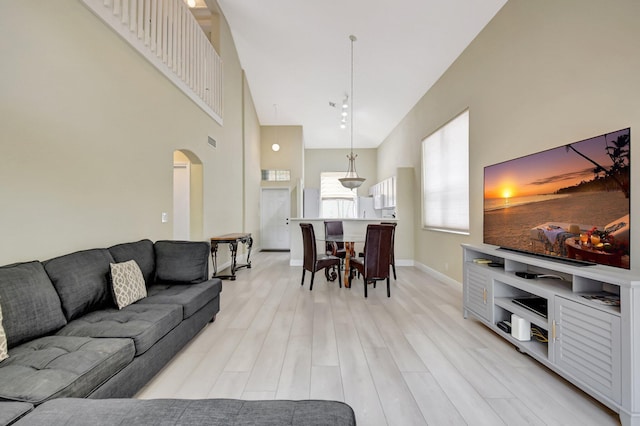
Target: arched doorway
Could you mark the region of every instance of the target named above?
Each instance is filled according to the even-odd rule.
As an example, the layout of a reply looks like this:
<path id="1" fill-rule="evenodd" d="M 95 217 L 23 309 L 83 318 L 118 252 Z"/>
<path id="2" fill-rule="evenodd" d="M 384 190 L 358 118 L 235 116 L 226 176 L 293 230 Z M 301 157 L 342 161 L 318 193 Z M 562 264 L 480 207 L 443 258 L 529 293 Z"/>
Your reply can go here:
<path id="1" fill-rule="evenodd" d="M 193 152 L 186 150 L 176 150 L 173 154 L 173 238 L 177 240 L 201 240 L 203 229 L 203 169 L 201 161 Z"/>

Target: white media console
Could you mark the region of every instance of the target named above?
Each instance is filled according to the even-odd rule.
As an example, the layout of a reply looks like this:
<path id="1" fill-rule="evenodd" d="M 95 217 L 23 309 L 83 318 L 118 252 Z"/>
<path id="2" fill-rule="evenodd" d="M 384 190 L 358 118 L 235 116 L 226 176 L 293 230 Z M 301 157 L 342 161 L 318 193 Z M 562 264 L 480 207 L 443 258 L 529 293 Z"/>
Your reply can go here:
<path id="1" fill-rule="evenodd" d="M 464 316 L 472 315 L 518 348 L 571 382 L 618 413 L 623 426 L 640 426 L 640 278 L 629 271 L 601 265 L 581 266 L 500 249 L 494 246 L 463 244 L 464 263 L 463 292 Z M 512 313 L 523 319 L 548 336 L 548 342 L 543 343 L 533 338 L 529 341 L 518 340 L 497 326 L 500 321 L 510 321 Z M 513 298 L 539 297 L 547 300 L 547 317 L 514 303 Z M 619 295 L 619 306 L 606 304 L 586 297 L 604 294 Z M 516 272 L 562 277 L 523 279 Z M 482 261 L 493 261 L 492 267 Z"/>

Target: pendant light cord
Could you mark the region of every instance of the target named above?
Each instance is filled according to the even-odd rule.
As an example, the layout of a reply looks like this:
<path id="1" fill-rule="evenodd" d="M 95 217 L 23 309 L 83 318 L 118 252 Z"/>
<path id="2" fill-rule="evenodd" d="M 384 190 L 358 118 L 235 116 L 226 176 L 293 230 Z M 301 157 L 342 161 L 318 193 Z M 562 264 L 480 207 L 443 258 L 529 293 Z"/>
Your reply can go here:
<path id="1" fill-rule="evenodd" d="M 353 157 L 353 146 L 354 124 L 355 113 L 354 102 L 354 52 L 353 48 L 354 42 L 358 39 L 354 35 L 350 35 L 349 38 L 351 41 L 351 79 L 350 83 L 351 95 L 350 93 L 351 99 L 351 124 L 350 128 L 351 150 L 351 157 Z"/>

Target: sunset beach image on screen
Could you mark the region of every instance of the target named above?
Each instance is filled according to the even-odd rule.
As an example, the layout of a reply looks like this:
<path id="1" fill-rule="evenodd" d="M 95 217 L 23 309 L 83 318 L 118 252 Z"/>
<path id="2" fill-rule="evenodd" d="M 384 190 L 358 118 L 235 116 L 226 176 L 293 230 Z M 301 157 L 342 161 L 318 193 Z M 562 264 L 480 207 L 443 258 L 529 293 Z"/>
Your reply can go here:
<path id="1" fill-rule="evenodd" d="M 630 129 L 624 129 L 485 167 L 484 172 L 484 242 L 506 248 L 555 257 L 579 260 L 629 269 L 630 191 Z"/>

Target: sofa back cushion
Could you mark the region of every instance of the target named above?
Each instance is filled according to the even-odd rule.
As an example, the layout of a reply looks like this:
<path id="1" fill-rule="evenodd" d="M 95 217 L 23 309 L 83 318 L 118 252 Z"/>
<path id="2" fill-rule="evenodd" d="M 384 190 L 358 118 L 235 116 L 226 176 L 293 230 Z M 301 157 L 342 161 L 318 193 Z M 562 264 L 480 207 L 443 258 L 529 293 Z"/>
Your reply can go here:
<path id="1" fill-rule="evenodd" d="M 107 249 L 92 249 L 77 252 L 51 259 L 44 263 L 45 269 L 51 280 L 61 300 L 64 313 L 68 321 L 78 317 L 88 312 L 107 306 L 113 306 L 110 288 L 110 263 L 114 262 L 113 258 Z"/>
<path id="2" fill-rule="evenodd" d="M 210 251 L 210 244 L 206 242 L 166 241 L 156 241 L 155 246 L 156 272 L 156 282 L 160 283 L 187 284 L 196 284 L 208 280 L 208 258 Z"/>
<path id="3" fill-rule="evenodd" d="M 108 249 L 116 263 L 121 263 L 131 260 L 135 260 L 142 272 L 146 285 L 149 286 L 154 283 L 155 271 L 155 256 L 153 243 L 150 240 L 146 239 L 137 242 L 125 243 L 113 246 Z"/>
<path id="4" fill-rule="evenodd" d="M 41 263 L 37 261 L 19 263 L 0 267 L 0 300 L 3 318 L 2 323 L 6 334 L 8 349 L 23 342 L 52 333 L 64 326 L 67 322 L 63 313 L 60 300 L 54 288 Z"/>

